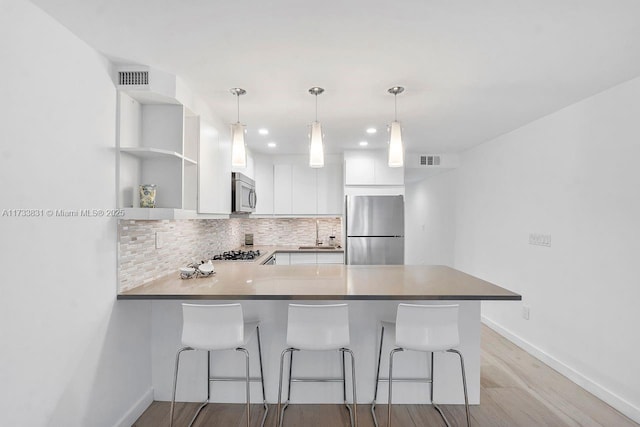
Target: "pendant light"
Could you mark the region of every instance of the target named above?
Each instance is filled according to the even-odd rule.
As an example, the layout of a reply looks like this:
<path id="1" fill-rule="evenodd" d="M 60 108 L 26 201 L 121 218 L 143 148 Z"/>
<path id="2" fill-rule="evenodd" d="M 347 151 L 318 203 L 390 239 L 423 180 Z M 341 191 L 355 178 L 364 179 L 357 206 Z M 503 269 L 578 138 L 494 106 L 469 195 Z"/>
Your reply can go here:
<path id="1" fill-rule="evenodd" d="M 324 159 L 323 138 L 321 125 L 317 118 L 317 96 L 323 93 L 325 89 L 318 87 L 312 87 L 309 91 L 309 93 L 315 96 L 315 120 L 311 125 L 309 152 L 309 166 L 313 168 L 319 168 L 324 167 Z"/>
<path id="2" fill-rule="evenodd" d="M 245 90 L 241 88 L 233 88 L 229 91 L 237 97 L 237 122 L 231 125 L 232 141 L 232 166 L 234 167 L 245 168 L 247 163 L 246 154 L 246 148 L 244 140 L 244 127 L 239 120 L 239 100 L 240 96 L 246 94 Z"/>
<path id="3" fill-rule="evenodd" d="M 396 86 L 388 89 L 388 92 L 394 95 L 394 106 L 395 104 L 394 120 L 390 126 L 390 133 L 388 157 L 388 167 L 402 167 L 404 162 L 404 153 L 401 132 L 401 127 L 400 122 L 397 121 L 397 95 L 403 92 L 404 88 L 400 86 Z"/>

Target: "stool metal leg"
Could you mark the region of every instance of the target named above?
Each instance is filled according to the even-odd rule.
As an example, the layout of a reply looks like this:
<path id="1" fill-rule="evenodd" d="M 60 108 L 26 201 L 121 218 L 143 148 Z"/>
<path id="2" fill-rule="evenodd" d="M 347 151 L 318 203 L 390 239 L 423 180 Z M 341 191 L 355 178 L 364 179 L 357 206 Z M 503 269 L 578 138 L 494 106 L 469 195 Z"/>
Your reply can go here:
<path id="1" fill-rule="evenodd" d="M 293 348 L 287 348 L 281 353 L 280 366 L 280 372 L 278 394 L 277 416 L 276 425 L 277 427 L 281 427 L 283 422 L 284 415 L 284 411 L 288 405 L 290 399 L 291 383 L 292 364 L 293 356 L 293 352 L 297 350 Z M 289 379 L 288 380 L 289 387 L 287 401 L 284 407 L 282 407 L 282 389 L 284 369 L 284 360 L 287 353 L 291 353 L 290 354 Z"/>
<path id="2" fill-rule="evenodd" d="M 388 422 L 387 427 L 391 427 L 392 402 L 392 396 L 393 374 L 393 358 L 396 352 L 401 352 L 405 350 L 401 348 L 395 348 L 390 352 L 389 361 L 389 380 L 388 403 Z"/>
<path id="3" fill-rule="evenodd" d="M 459 356 L 460 360 L 462 376 L 465 402 L 465 406 L 467 422 L 467 426 L 470 427 L 470 413 L 468 399 L 466 379 L 463 356 L 459 351 L 451 348 L 448 352 L 455 353 Z"/>
<path id="4" fill-rule="evenodd" d="M 210 374 L 211 360 L 211 352 L 207 350 L 207 397 L 205 401 L 201 404 L 192 418 L 188 425 L 190 427 L 194 423 L 200 412 L 209 402 L 210 398 L 210 393 L 211 383 L 208 379 L 212 376 Z"/>
<path id="5" fill-rule="evenodd" d="M 262 357 L 261 347 L 260 330 L 258 325 L 256 329 L 257 334 L 258 354 L 259 359 L 260 375 L 262 394 L 263 404 L 265 411 L 261 422 L 261 426 L 264 426 L 267 416 L 269 408 L 266 400 L 264 380 L 263 366 Z"/>
<path id="6" fill-rule="evenodd" d="M 290 400 L 291 394 L 292 376 L 293 356 L 293 351 L 296 351 L 296 349 L 292 349 L 294 350 L 290 352 L 289 368 L 288 387 L 287 397 L 287 401 L 285 405 L 285 410 L 288 405 Z"/>
<path id="7" fill-rule="evenodd" d="M 431 403 L 436 410 L 440 415 L 444 422 L 447 427 L 450 427 L 450 424 L 444 413 L 440 407 L 435 403 L 434 398 L 433 389 L 434 391 L 434 352 L 431 352 L 431 370 L 430 374 L 431 378 L 430 388 L 431 394 Z"/>
<path id="8" fill-rule="evenodd" d="M 207 397 L 205 401 L 199 406 L 194 415 L 190 421 L 187 427 L 191 427 L 200 413 L 204 407 L 208 405 L 210 397 L 210 374 L 211 356 L 211 352 L 207 350 Z"/>
<path id="9" fill-rule="evenodd" d="M 179 366 L 180 356 L 183 351 L 190 351 L 194 349 L 190 347 L 184 347 L 179 349 L 176 355 L 174 374 L 173 389 L 171 406 L 170 407 L 170 427 L 174 426 L 173 425 L 173 419 L 176 393 L 177 383 L 178 372 Z"/>
<path id="10" fill-rule="evenodd" d="M 434 381 L 433 383 L 434 375 L 434 352 L 430 352 L 430 375 L 431 379 L 430 386 L 430 395 L 431 403 L 434 404 Z"/>
<path id="11" fill-rule="evenodd" d="M 340 352 L 341 356 L 342 368 L 342 375 L 343 395 L 343 401 L 346 407 L 347 406 L 346 390 L 346 380 L 345 365 L 345 361 L 346 355 L 345 357 L 345 353 L 341 348 Z"/>
<path id="12" fill-rule="evenodd" d="M 244 348 L 240 347 L 235 349 L 237 351 L 244 352 L 246 361 L 246 392 L 245 390 L 246 396 L 246 407 L 247 427 L 250 427 L 250 373 L 249 352 Z"/>
<path id="13" fill-rule="evenodd" d="M 355 358 L 353 353 L 349 348 L 345 348 L 340 349 L 343 355 L 343 362 L 344 364 L 344 354 L 349 353 L 350 355 L 352 368 L 352 384 L 353 404 L 352 402 L 353 409 L 347 404 L 346 397 L 345 373 L 343 364 L 343 377 L 344 393 L 345 405 L 349 411 L 350 415 L 350 421 L 352 427 L 357 427 L 358 423 L 357 412 L 357 406 L 356 383 L 355 362 Z"/>
<path id="14" fill-rule="evenodd" d="M 375 427 L 379 427 L 375 413 L 375 407 L 377 398 L 377 394 L 379 385 L 380 372 L 381 358 L 383 345 L 384 333 L 384 326 L 381 327 L 380 341 L 379 352 L 377 361 L 376 376 L 375 384 L 374 395 L 373 401 L 371 407 L 371 411 L 374 422 Z"/>

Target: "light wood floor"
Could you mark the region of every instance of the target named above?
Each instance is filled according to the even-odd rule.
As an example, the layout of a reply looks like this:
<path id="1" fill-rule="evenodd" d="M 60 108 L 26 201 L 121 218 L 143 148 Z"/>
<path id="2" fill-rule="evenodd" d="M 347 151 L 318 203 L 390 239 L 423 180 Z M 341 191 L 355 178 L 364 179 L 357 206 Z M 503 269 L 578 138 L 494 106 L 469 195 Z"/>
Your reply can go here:
<path id="1" fill-rule="evenodd" d="M 501 427 L 538 427 L 593 426 L 612 427 L 639 426 L 603 402 L 483 325 L 482 333 L 481 370 L 481 405 L 471 407 L 472 426 Z M 287 426 L 321 427 L 349 426 L 348 411 L 341 405 L 292 405 L 287 409 L 285 419 Z M 244 404 L 209 404 L 200 414 L 194 427 L 211 426 L 246 426 L 246 419 L 243 415 Z M 392 425 L 405 427 L 422 426 L 444 426 L 443 422 L 435 410 L 429 405 L 394 405 Z M 168 426 L 169 402 L 154 402 L 134 424 L 135 427 L 149 427 Z M 176 404 L 175 427 L 187 426 L 198 404 Z M 466 426 L 464 406 L 459 405 L 441 405 L 452 425 Z M 360 405 L 358 413 L 360 427 L 373 427 L 369 405 Z M 260 405 L 252 405 L 251 426 L 259 427 L 264 411 Z M 386 426 L 387 405 L 377 405 L 376 412 L 381 427 Z M 271 427 L 275 426 L 275 404 L 271 406 L 265 425 Z"/>

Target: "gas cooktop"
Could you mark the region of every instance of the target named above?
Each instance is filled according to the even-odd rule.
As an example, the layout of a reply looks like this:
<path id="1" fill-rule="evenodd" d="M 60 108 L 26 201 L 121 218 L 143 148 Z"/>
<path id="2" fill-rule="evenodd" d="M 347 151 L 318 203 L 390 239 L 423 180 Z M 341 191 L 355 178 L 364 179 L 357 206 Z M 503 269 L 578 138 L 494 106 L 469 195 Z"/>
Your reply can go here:
<path id="1" fill-rule="evenodd" d="M 211 260 L 241 261 L 251 261 L 257 259 L 261 255 L 259 250 L 250 250 L 248 251 L 237 250 L 233 251 L 226 251 L 220 254 L 214 255 Z"/>

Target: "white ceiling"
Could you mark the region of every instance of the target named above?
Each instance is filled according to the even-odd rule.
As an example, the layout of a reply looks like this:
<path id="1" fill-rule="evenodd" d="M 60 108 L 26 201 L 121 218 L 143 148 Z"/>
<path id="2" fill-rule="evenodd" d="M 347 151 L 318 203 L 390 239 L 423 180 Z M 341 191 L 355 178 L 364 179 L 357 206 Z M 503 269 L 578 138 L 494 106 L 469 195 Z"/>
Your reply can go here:
<path id="1" fill-rule="evenodd" d="M 235 98 L 227 91 L 232 87 L 242 87 L 249 93 L 241 98 L 241 122 L 248 124 L 247 144 L 256 151 L 267 151 L 266 142 L 276 141 L 278 153 L 306 152 L 308 127 L 314 116 L 314 98 L 306 91 L 317 84 L 327 91 L 318 97 L 319 119 L 323 124 L 328 153 L 360 148 L 357 142 L 368 139 L 370 148 L 383 148 L 387 137 L 386 126 L 393 118 L 393 96 L 386 92 L 389 87 L 402 84 L 407 90 L 398 97 L 398 118 L 402 122 L 407 149 L 427 153 L 456 152 L 474 146 L 619 83 L 640 75 L 640 0 L 489 0 L 435 1 L 325 0 L 317 3 L 301 0 L 193 0 L 32 0 L 92 46 L 114 60 L 148 65 L 180 76 L 226 123 L 236 122 Z M 364 133 L 368 126 L 378 127 L 378 134 L 372 137 Z M 270 136 L 259 136 L 256 129 L 268 127 Z"/>

